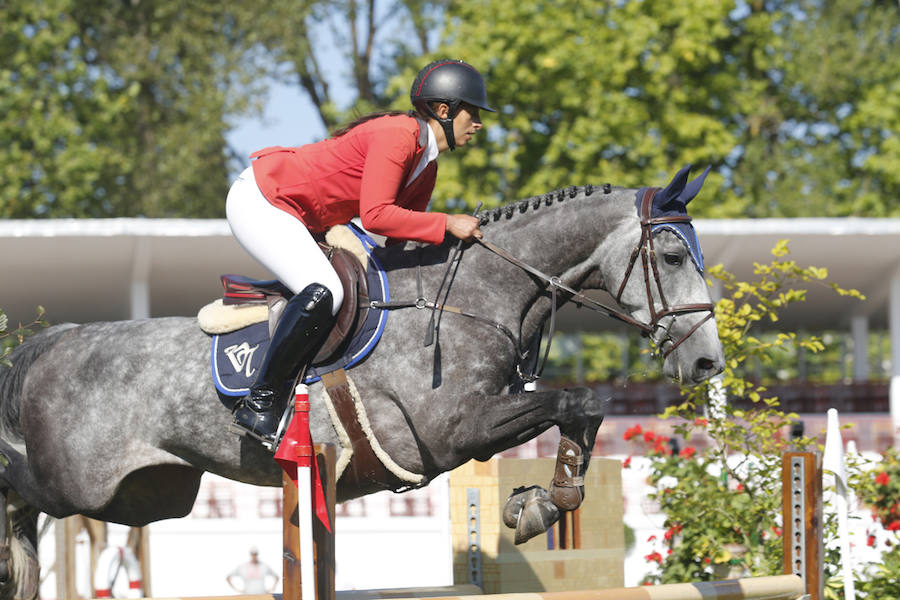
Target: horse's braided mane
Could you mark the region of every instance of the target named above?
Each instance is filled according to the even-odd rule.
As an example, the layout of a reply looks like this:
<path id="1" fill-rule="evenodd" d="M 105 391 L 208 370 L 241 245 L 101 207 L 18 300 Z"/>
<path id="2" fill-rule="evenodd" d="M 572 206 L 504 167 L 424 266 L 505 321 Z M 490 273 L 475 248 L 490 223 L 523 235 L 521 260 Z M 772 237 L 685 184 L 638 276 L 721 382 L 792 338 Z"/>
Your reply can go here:
<path id="1" fill-rule="evenodd" d="M 602 191 L 603 194 L 610 194 L 615 189 L 623 189 L 614 187 L 608 182 L 599 187 L 589 184 L 582 186 L 572 186 L 555 190 L 550 192 L 520 200 L 514 201 L 507 204 L 481 213 L 479 223 L 482 227 L 493 221 L 499 221 L 504 218 L 509 219 L 518 214 L 536 210 L 544 206 L 549 207 L 557 203 L 563 202 L 567 199 L 573 199 L 580 195 L 586 197 L 590 196 L 597 191 Z"/>

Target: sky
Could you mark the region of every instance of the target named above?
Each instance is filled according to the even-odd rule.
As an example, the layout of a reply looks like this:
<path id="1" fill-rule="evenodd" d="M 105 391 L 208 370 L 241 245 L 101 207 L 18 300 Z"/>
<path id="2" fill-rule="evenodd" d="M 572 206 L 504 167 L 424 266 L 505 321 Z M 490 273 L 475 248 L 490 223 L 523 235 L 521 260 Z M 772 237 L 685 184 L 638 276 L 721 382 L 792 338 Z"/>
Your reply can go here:
<path id="1" fill-rule="evenodd" d="M 316 109 L 297 83 L 288 85 L 273 81 L 262 118 L 242 117 L 227 136 L 227 141 L 244 159 L 244 166 L 249 165 L 249 153 L 270 146 L 296 146 L 324 139 L 327 134 Z M 324 73 L 328 74 L 329 91 L 334 101 L 342 108 L 350 104 L 356 94 L 347 62 L 335 39 L 335 32 L 345 25 L 339 20 L 317 28 L 315 32 L 315 42 L 318 57 Z M 392 20 L 389 26 L 386 21 L 390 16 L 388 6 L 379 5 L 377 19 L 381 24 L 378 40 L 383 36 L 412 35 L 407 31 L 403 34 L 405 22 L 402 18 Z M 396 27 L 401 27 L 401 34 L 397 33 Z M 377 64 L 380 56 L 372 63 Z M 439 35 L 436 29 L 434 36 Z"/>
<path id="2" fill-rule="evenodd" d="M 322 139 L 326 133 L 315 108 L 298 86 L 273 83 L 262 117 L 243 117 L 225 138 L 243 159 L 243 167 L 249 165 L 249 156 L 252 152 L 270 146 L 296 146 Z"/>

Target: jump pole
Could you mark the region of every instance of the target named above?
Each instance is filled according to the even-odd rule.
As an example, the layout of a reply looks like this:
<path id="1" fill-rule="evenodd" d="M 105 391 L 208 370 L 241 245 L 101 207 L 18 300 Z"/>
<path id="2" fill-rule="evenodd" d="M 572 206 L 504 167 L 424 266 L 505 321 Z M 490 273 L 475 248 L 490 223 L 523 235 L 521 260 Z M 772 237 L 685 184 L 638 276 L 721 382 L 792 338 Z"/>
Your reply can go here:
<path id="1" fill-rule="evenodd" d="M 364 590 L 334 593 L 334 535 L 314 519 L 314 555 L 316 570 L 316 597 L 301 600 L 357 600 L 430 598 L 448 600 L 459 598 L 490 600 L 798 600 L 824 600 L 824 561 L 822 481 L 822 455 L 818 452 L 789 451 L 782 455 L 782 470 L 784 575 L 716 581 L 599 590 L 481 595 L 473 594 L 471 589 L 446 588 L 443 594 L 436 588 L 425 594 L 422 589 L 390 590 Z M 298 527 L 297 488 L 288 476 L 284 474 L 284 557 L 283 600 L 300 600 L 301 578 Z M 315 455 L 323 480 L 330 521 L 334 524 L 336 448 L 329 444 L 316 444 Z"/>
<path id="2" fill-rule="evenodd" d="M 629 600 L 799 600 L 805 597 L 802 581 L 794 575 L 779 575 L 775 576 L 693 583 L 672 584 L 612 589 L 549 592 L 453 596 L 431 596 L 429 600 Z M 410 594 L 395 594 L 378 595 L 378 591 L 338 593 L 338 600 L 407 599 L 415 597 Z"/>
<path id="3" fill-rule="evenodd" d="M 314 444 L 314 455 L 322 480 L 329 519 L 333 527 L 331 533 L 307 510 L 303 511 L 299 501 L 298 487 L 287 474 L 283 472 L 283 589 L 282 600 L 333 600 L 335 583 L 334 576 L 334 525 L 336 490 L 336 450 L 334 444 Z M 299 534 L 301 518 L 310 519 L 312 530 L 312 550 L 303 551 Z M 305 493 L 308 503 L 311 492 L 307 489 Z M 303 594 L 303 590 L 311 587 L 312 591 Z M 304 576 L 307 584 L 304 589 Z"/>

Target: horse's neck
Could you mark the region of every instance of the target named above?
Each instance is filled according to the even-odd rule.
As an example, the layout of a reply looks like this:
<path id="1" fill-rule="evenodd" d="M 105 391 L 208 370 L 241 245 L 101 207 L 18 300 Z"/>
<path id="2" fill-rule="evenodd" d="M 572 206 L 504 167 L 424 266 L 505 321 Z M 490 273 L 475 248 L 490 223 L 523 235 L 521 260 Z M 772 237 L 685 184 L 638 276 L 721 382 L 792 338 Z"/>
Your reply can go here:
<path id="1" fill-rule="evenodd" d="M 550 276 L 559 276 L 566 285 L 579 288 L 597 267 L 598 253 L 602 253 L 605 244 L 611 243 L 610 234 L 630 221 L 636 221 L 634 205 L 634 191 L 617 188 L 610 195 L 596 189 L 588 196 L 580 188 L 573 198 L 566 192 L 560 201 L 558 193 L 551 194 L 551 205 L 542 200 L 536 209 L 532 200 L 523 212 L 516 204 L 511 211 L 500 209 L 499 218 L 495 219 L 492 211 L 490 221 L 483 228 L 485 239 L 502 248 L 520 260 Z M 550 313 L 550 297 L 544 292 L 545 286 L 536 284 L 532 278 L 520 268 L 508 262 L 482 258 L 479 262 L 490 260 L 493 269 L 480 275 L 488 286 L 504 285 L 505 301 L 509 306 L 509 313 L 518 315 L 520 322 L 515 324 L 524 339 L 534 334 Z M 481 248 L 480 255 L 488 252 Z"/>

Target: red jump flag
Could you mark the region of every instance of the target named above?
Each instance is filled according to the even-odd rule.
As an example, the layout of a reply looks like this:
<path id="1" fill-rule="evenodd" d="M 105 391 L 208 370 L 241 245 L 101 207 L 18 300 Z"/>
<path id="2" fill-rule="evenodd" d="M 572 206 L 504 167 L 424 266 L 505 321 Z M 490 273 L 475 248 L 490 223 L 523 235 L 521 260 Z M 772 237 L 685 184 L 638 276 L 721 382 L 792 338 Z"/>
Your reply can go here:
<path id="1" fill-rule="evenodd" d="M 310 405 L 306 386 L 298 385 L 295 397 L 295 412 L 275 453 L 274 458 L 295 484 L 298 485 L 298 468 L 304 467 L 309 469 L 313 493 L 312 503 L 315 514 L 329 532 L 332 531 L 319 467 L 314 455 L 313 445 L 309 427 L 309 417 Z"/>

